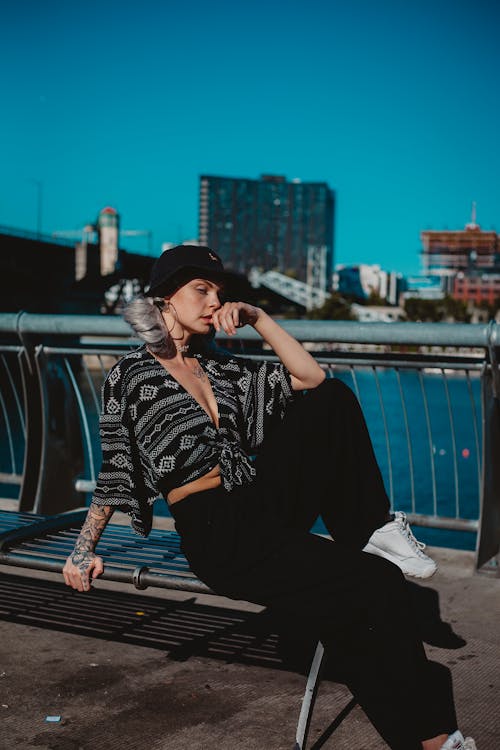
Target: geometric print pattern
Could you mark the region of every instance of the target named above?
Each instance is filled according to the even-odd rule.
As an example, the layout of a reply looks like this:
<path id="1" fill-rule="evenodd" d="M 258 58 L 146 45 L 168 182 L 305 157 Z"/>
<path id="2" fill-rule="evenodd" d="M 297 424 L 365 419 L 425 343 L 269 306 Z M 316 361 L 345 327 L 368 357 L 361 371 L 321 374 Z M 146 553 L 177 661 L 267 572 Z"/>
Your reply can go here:
<path id="1" fill-rule="evenodd" d="M 132 526 L 137 533 L 147 537 L 152 525 L 152 506 L 156 498 L 203 475 L 219 464 L 223 487 L 229 492 L 234 486 L 253 481 L 255 471 L 250 457 L 256 453 L 272 423 L 282 418 L 293 395 L 289 374 L 284 365 L 211 352 L 208 356 L 194 354 L 210 381 L 219 412 L 219 429 L 215 427 L 209 415 L 143 345 L 119 360 L 110 370 L 103 385 L 100 425 L 102 464 L 93 498 L 96 504 L 117 506 L 131 515 Z"/>

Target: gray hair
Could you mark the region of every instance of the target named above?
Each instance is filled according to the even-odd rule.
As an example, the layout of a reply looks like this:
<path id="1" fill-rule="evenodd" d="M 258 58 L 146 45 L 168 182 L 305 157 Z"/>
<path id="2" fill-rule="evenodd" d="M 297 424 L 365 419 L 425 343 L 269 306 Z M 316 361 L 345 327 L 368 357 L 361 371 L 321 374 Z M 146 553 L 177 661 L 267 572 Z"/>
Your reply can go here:
<path id="1" fill-rule="evenodd" d="M 147 346 L 152 353 L 169 358 L 175 357 L 176 348 L 171 336 L 166 327 L 161 311 L 165 303 L 162 297 L 148 297 L 139 295 L 126 305 L 123 316 L 126 321 L 133 329 L 136 334 Z"/>

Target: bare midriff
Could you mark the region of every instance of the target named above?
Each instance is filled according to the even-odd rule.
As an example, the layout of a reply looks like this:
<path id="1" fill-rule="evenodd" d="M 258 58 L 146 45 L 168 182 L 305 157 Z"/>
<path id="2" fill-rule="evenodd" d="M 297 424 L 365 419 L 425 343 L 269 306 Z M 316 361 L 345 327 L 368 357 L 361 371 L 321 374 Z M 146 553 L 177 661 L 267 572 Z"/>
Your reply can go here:
<path id="1" fill-rule="evenodd" d="M 172 489 L 168 494 L 167 499 L 169 506 L 179 501 L 192 494 L 215 488 L 221 485 L 220 469 L 218 465 L 206 474 L 180 487 Z"/>

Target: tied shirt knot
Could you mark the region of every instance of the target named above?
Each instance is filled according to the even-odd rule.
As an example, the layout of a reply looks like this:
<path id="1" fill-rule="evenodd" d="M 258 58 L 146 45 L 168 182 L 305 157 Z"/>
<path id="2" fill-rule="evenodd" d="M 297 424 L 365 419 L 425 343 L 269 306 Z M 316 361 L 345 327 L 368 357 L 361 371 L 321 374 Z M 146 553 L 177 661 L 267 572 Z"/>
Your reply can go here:
<path id="1" fill-rule="evenodd" d="M 234 486 L 243 484 L 252 481 L 256 474 L 256 470 L 252 465 L 249 457 L 238 443 L 233 440 L 228 439 L 226 431 L 222 428 L 216 429 L 208 425 L 201 437 L 203 443 L 216 451 L 218 458 L 222 481 L 225 490 L 230 491 Z"/>

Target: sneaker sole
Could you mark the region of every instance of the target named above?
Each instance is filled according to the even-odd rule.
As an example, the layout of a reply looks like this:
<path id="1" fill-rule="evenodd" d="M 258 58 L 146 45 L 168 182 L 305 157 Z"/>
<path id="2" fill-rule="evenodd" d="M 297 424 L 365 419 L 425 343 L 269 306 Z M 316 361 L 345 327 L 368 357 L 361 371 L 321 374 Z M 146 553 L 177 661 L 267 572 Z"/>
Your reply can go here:
<path id="1" fill-rule="evenodd" d="M 404 574 L 414 578 L 426 579 L 432 577 L 435 573 L 438 567 L 436 566 L 419 571 L 405 565 L 405 562 L 387 552 L 384 551 L 368 542 L 362 551 L 379 556 L 391 562 L 401 569 Z"/>

